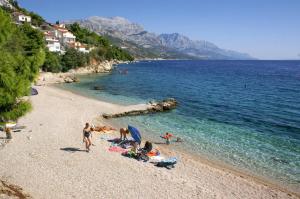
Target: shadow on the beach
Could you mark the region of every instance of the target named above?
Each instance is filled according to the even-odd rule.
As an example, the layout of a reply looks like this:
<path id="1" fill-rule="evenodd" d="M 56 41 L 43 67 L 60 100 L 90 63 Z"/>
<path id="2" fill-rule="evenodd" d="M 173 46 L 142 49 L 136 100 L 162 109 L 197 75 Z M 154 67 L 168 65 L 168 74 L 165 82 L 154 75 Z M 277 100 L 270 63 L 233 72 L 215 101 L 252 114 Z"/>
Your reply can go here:
<path id="1" fill-rule="evenodd" d="M 61 148 L 59 149 L 67 152 L 75 153 L 73 152 L 84 152 L 86 151 L 79 148 L 71 147 L 64 147 L 66 148 Z"/>
<path id="2" fill-rule="evenodd" d="M 6 141 L 7 137 L 0 137 L 0 139 L 5 139 Z"/>
<path id="3" fill-rule="evenodd" d="M 160 145 L 165 144 L 167 143 L 163 142 L 154 142 L 154 144 Z"/>

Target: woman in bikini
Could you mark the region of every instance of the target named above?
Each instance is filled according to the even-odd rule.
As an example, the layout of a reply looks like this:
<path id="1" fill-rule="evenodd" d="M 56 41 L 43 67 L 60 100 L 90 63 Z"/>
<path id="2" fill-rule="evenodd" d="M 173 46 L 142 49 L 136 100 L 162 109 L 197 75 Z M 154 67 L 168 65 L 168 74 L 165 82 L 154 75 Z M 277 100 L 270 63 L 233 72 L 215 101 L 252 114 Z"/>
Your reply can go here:
<path id="1" fill-rule="evenodd" d="M 89 152 L 90 151 L 90 147 L 92 144 L 91 139 L 92 133 L 89 123 L 86 123 L 86 124 L 83 130 L 83 142 L 85 142 L 86 146 L 86 152 Z"/>

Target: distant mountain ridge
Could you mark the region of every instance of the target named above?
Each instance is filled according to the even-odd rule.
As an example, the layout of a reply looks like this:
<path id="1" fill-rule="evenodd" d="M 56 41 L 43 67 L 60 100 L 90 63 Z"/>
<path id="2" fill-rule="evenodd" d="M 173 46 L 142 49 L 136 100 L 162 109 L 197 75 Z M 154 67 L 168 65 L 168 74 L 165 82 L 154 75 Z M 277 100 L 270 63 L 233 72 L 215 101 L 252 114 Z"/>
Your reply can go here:
<path id="1" fill-rule="evenodd" d="M 86 19 L 65 21 L 65 23 L 72 23 L 77 22 L 82 26 L 98 33 L 98 34 L 106 36 L 112 40 L 117 45 L 124 49 L 126 49 L 131 53 L 138 58 L 155 58 L 178 59 L 245 59 L 255 59 L 248 54 L 235 51 L 222 49 L 210 42 L 203 40 L 192 40 L 185 36 L 178 33 L 174 33 L 168 34 L 164 33 L 159 35 L 145 30 L 140 24 L 134 23 L 122 17 L 112 17 L 110 18 L 95 16 Z"/>

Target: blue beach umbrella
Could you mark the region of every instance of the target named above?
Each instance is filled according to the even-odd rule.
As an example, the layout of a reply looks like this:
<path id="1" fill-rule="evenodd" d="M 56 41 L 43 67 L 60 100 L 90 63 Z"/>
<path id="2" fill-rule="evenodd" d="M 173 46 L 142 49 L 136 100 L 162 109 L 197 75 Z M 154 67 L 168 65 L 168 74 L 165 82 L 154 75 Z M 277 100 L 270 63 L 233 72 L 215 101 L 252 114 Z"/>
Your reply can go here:
<path id="1" fill-rule="evenodd" d="M 133 139 L 140 144 L 141 142 L 141 135 L 138 129 L 136 129 L 136 128 L 129 125 L 128 124 L 128 129 Z"/>

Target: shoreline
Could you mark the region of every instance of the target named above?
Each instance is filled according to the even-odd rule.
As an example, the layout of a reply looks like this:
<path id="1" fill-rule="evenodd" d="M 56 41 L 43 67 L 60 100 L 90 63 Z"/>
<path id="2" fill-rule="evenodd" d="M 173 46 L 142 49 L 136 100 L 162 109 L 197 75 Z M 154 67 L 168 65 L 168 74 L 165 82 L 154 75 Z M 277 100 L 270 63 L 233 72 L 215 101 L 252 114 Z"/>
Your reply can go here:
<path id="1" fill-rule="evenodd" d="M 287 185 L 286 186 L 278 183 L 277 182 L 262 176 L 256 176 L 249 173 L 248 172 L 228 164 L 224 163 L 220 161 L 212 160 L 202 154 L 190 151 L 189 150 L 177 147 L 176 148 L 172 147 L 173 144 L 167 146 L 163 144 L 154 144 L 164 154 L 170 154 L 171 156 L 184 157 L 184 159 L 192 159 L 197 162 L 201 164 L 205 164 L 206 165 L 225 172 L 231 173 L 236 176 L 239 177 L 247 179 L 252 180 L 257 183 L 261 184 L 265 186 L 268 186 L 274 189 L 285 192 L 289 194 L 294 195 L 300 198 L 300 191 L 298 194 L 296 191 L 297 189 L 294 190 Z M 111 126 L 120 128 L 123 126 L 114 121 L 107 121 L 106 125 L 111 125 Z M 151 137 L 147 136 L 144 135 L 143 138 L 153 143 L 154 142 Z M 171 147 L 173 148 L 171 150 L 170 147 Z"/>
<path id="2" fill-rule="evenodd" d="M 223 162 L 210 159 L 203 154 L 195 152 L 190 151 L 190 150 L 178 147 L 170 149 L 170 145 L 169 147 L 162 144 L 163 145 L 159 145 L 159 149 L 163 151 L 168 154 L 180 154 L 180 156 L 186 156 L 194 160 L 208 165 L 217 169 L 220 169 L 234 174 L 243 178 L 249 178 L 254 181 L 263 185 L 272 187 L 272 188 L 295 195 L 300 198 L 300 190 L 298 193 L 296 188 L 292 188 L 287 185 L 281 184 L 277 181 L 273 181 L 272 179 L 265 176 L 254 175 L 248 172 L 238 168 L 234 166 Z M 108 102 L 104 100 L 98 99 L 91 96 L 85 96 L 85 95 L 75 91 L 69 90 L 67 88 L 56 86 L 51 86 L 53 87 L 70 93 L 94 100 L 112 104 L 112 105 L 121 106 L 125 107 L 125 105 L 120 105 L 112 102 Z M 123 127 L 120 122 L 102 118 L 100 114 L 100 119 L 103 124 L 103 121 L 105 125 L 109 125 L 119 128 Z M 154 142 L 153 137 L 145 135 L 143 137 L 152 142 Z M 116 120 L 119 118 L 115 118 Z"/>
<path id="3" fill-rule="evenodd" d="M 151 164 L 139 162 L 108 151 L 109 143 L 98 138 L 94 138 L 95 145 L 90 154 L 77 152 L 71 153 L 58 148 L 67 147 L 78 147 L 83 149 L 82 143 L 79 145 L 81 130 L 85 121 L 111 123 L 110 121 L 97 118 L 101 112 L 121 107 L 117 105 L 82 96 L 56 87 L 37 87 L 40 95 L 30 97 L 34 107 L 33 111 L 20 119 L 19 124 L 27 126 L 26 132 L 15 133 L 13 141 L 0 150 L 0 177 L 14 184 L 18 184 L 34 198 L 52 198 L 58 194 L 48 192 L 55 189 L 59 194 L 59 198 L 79 198 L 83 197 L 102 198 L 129 198 L 133 197 L 156 198 L 244 198 L 299 198 L 299 195 L 277 187 L 259 182 L 247 176 L 242 176 L 221 166 L 211 165 L 204 160 L 188 154 L 183 154 L 179 151 L 168 151 L 167 147 L 159 146 L 164 154 L 170 155 L 179 153 L 180 159 L 175 169 L 169 170 L 157 168 Z M 92 180 L 87 176 L 80 174 L 80 169 L 92 170 L 93 174 Z M 83 191 L 81 186 L 87 183 L 91 188 L 90 192 Z M 132 178 L 140 179 L 139 184 L 126 180 Z M 114 192 L 108 192 L 116 186 L 121 190 Z M 137 190 L 143 190 L 143 192 L 131 190 L 131 186 L 137 186 Z M 48 182 L 46 186 L 40 186 L 44 182 Z M 4 155 L 11 154 L 10 158 Z M 124 168 L 118 166 L 124 164 Z M 101 193 L 100 197 L 97 193 Z"/>
<path id="4" fill-rule="evenodd" d="M 177 148 L 172 147 L 172 149 L 169 147 L 162 144 L 158 148 L 166 154 L 173 154 L 173 157 L 175 154 L 179 154 L 187 159 L 190 158 L 196 161 L 201 163 L 206 164 L 214 168 L 219 169 L 226 172 L 233 173 L 233 174 L 242 178 L 248 178 L 256 182 L 257 183 L 262 184 L 265 186 L 269 186 L 280 191 L 286 192 L 286 193 L 290 194 L 295 195 L 300 198 L 300 192 L 298 193 L 287 185 L 283 185 L 279 183 L 275 182 L 270 179 L 267 178 L 267 177 L 251 175 L 251 174 L 246 172 L 231 165 L 218 161 L 212 160 L 202 154 L 196 153 L 197 152 L 194 153 L 186 149 L 175 147 Z M 103 123 L 103 121 L 105 121 L 104 125 L 110 125 L 114 127 L 117 127 L 117 129 L 123 127 L 118 121 L 112 121 L 108 119 L 105 119 L 101 118 Z M 70 92 L 76 95 L 78 95 L 94 100 L 105 102 L 107 102 L 103 100 L 94 98 L 90 96 L 86 96 L 82 94 L 60 87 L 55 87 L 55 88 L 63 90 L 67 92 Z M 154 142 L 153 141 L 151 137 L 152 136 L 142 135 L 143 137 L 152 142 Z M 118 104 L 110 102 L 108 103 L 110 103 L 114 105 L 118 105 Z"/>

